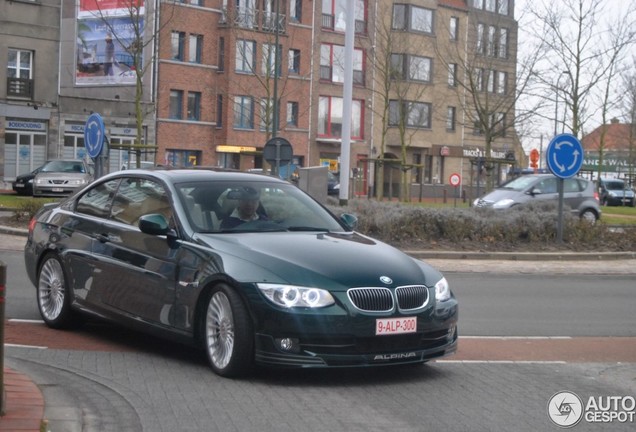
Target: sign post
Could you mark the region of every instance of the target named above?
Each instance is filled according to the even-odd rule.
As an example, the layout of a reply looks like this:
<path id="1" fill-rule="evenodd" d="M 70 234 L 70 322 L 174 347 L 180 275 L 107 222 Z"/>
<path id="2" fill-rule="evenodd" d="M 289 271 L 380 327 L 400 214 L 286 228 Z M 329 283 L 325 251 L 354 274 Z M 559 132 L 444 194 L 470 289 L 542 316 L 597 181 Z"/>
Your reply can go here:
<path id="1" fill-rule="evenodd" d="M 559 196 L 558 213 L 557 240 L 560 244 L 563 240 L 563 189 L 564 179 L 570 178 L 576 175 L 579 171 L 583 162 L 583 149 L 579 140 L 574 136 L 570 134 L 559 134 L 552 139 L 548 146 L 546 156 L 548 168 L 558 179 L 558 192 Z"/>
<path id="2" fill-rule="evenodd" d="M 454 207 L 456 207 L 457 197 L 457 193 L 458 187 L 461 183 L 461 178 L 459 174 L 458 173 L 454 173 L 450 175 L 449 180 L 450 184 L 454 187 L 455 187 L 454 200 Z"/>
<path id="3" fill-rule="evenodd" d="M 293 150 L 291 144 L 287 139 L 280 137 L 274 137 L 267 141 L 263 149 L 263 158 L 275 167 L 275 175 L 279 176 L 281 164 L 288 164 L 292 161 L 293 155 Z"/>

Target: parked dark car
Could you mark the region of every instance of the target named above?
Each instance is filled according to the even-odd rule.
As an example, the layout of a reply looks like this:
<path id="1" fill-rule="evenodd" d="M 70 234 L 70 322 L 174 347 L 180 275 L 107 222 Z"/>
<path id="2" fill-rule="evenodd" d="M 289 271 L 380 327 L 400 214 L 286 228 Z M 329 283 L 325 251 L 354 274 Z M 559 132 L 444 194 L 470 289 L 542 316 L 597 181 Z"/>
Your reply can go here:
<path id="1" fill-rule="evenodd" d="M 474 207 L 489 207 L 499 210 L 507 209 L 517 205 L 521 205 L 533 202 L 548 201 L 559 202 L 557 177 L 552 174 L 530 174 L 518 177 L 507 182 L 482 197 L 476 199 L 473 203 Z M 564 204 L 568 206 L 581 218 L 590 222 L 594 222 L 600 218 L 602 213 L 599 203 L 598 195 L 592 182 L 579 177 L 564 179 L 564 191 L 563 198 Z"/>
<path id="2" fill-rule="evenodd" d="M 618 179 L 600 179 L 598 182 L 600 200 L 602 205 L 611 206 L 625 205 L 626 206 L 636 206 L 635 194 L 634 190 L 627 185 L 624 180 Z"/>
<path id="3" fill-rule="evenodd" d="M 328 195 L 339 195 L 340 191 L 340 184 L 339 179 L 335 174 L 330 171 L 328 171 Z"/>
<path id="4" fill-rule="evenodd" d="M 12 184 L 12 188 L 18 195 L 33 196 L 33 180 L 38 172 L 41 170 L 42 166 L 41 166 L 28 173 L 17 176 L 15 181 Z"/>
<path id="5" fill-rule="evenodd" d="M 49 161 L 41 167 L 40 171 L 36 175 L 33 181 L 33 196 L 67 196 L 89 183 L 93 180 L 94 174 L 92 165 L 81 159 L 55 159 Z"/>
<path id="6" fill-rule="evenodd" d="M 237 376 L 250 370 L 254 364 L 287 367 L 341 367 L 382 366 L 420 363 L 456 352 L 458 304 L 442 273 L 390 246 L 354 231 L 355 217 L 347 214 L 338 218 L 293 184 L 276 178 L 249 173 L 196 170 L 124 170 L 103 176 L 70 198 L 42 209 L 30 223 L 24 258 L 29 278 L 36 287 L 39 310 L 46 325 L 55 328 L 73 327 L 81 314 L 92 314 L 140 329 L 201 346 L 206 351 L 212 370 L 223 376 Z M 250 217 L 241 214 L 246 206 L 256 210 Z"/>

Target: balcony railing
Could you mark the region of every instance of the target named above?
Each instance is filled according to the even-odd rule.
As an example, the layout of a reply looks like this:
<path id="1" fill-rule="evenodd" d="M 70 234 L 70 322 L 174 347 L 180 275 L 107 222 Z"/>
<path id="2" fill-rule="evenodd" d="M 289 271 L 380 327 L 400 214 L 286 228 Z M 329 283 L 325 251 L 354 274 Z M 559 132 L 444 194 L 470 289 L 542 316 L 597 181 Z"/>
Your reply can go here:
<path id="1" fill-rule="evenodd" d="M 34 95 L 34 83 L 32 79 L 14 78 L 9 77 L 7 80 L 7 96 L 10 96 L 24 98 L 33 99 Z"/>
<path id="2" fill-rule="evenodd" d="M 335 16 L 330 14 L 322 14 L 322 18 L 321 27 L 328 30 L 335 30 Z M 355 20 L 354 28 L 356 34 L 367 34 L 367 22 L 360 20 Z"/>
<path id="3" fill-rule="evenodd" d="M 285 33 L 286 29 L 286 23 L 287 17 L 283 14 L 278 14 L 278 20 L 276 19 L 277 15 L 273 12 L 269 11 L 258 10 L 253 8 L 223 8 L 220 24 L 237 26 L 241 28 L 259 30 L 270 32 L 275 32 L 278 24 L 278 29 L 279 33 Z"/>

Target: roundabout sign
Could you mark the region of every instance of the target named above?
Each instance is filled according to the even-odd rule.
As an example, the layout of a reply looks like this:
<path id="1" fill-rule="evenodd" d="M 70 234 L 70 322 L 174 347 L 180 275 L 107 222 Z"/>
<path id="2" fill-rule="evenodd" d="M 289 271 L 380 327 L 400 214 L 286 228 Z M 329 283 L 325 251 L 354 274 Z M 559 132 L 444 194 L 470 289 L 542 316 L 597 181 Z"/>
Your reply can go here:
<path id="1" fill-rule="evenodd" d="M 554 137 L 550 142 L 548 146 L 546 159 L 549 170 L 556 176 L 563 179 L 570 178 L 576 175 L 582 167 L 583 161 L 583 149 L 579 140 L 574 136 L 570 134 L 561 134 Z"/>

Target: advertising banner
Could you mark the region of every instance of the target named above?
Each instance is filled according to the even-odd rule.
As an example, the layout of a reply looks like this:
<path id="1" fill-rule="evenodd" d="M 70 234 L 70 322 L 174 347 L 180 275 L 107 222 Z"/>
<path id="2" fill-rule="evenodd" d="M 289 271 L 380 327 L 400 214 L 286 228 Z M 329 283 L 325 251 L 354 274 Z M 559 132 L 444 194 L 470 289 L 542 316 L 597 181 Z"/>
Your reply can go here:
<path id="1" fill-rule="evenodd" d="M 140 1 L 141 12 L 137 15 L 136 6 L 131 5 L 130 0 L 79 0 L 77 18 L 76 63 L 75 79 L 77 85 L 136 85 L 136 74 L 133 63 L 133 55 L 138 37 L 143 37 L 143 2 Z M 142 58 L 139 64 L 143 64 Z"/>

